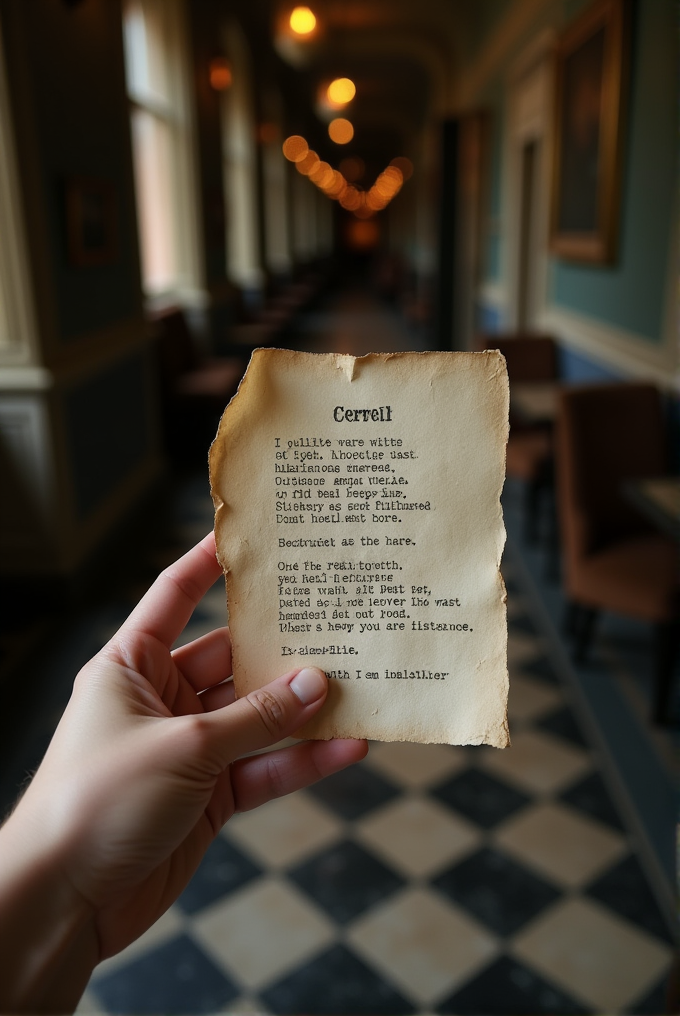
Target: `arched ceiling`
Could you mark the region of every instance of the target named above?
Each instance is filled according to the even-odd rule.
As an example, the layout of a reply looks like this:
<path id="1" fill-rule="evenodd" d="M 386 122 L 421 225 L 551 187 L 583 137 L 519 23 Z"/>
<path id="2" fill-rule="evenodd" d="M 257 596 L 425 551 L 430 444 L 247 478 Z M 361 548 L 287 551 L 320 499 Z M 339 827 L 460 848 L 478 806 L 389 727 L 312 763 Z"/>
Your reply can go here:
<path id="1" fill-rule="evenodd" d="M 492 7 L 495 11 L 510 0 L 252 0 L 251 4 L 238 0 L 243 7 L 256 8 L 260 30 L 266 26 L 278 52 L 299 78 L 297 96 L 305 96 L 310 109 L 314 109 L 317 92 L 323 83 L 337 76 L 349 76 L 357 85 L 357 94 L 345 113 L 355 126 L 355 138 L 348 148 L 368 161 L 379 161 L 407 153 L 427 119 L 444 116 L 449 108 L 458 64 Z M 306 40 L 295 39 L 287 26 L 290 13 L 298 2 L 307 4 L 318 18 L 314 35 Z M 319 120 L 316 143 L 324 144 L 325 125 Z M 335 162 L 343 154 L 335 148 Z"/>
<path id="2" fill-rule="evenodd" d="M 347 155 L 361 156 L 373 176 L 397 155 L 415 155 L 424 125 L 451 114 L 460 69 L 472 61 L 481 44 L 517 0 L 232 0 L 266 46 L 273 47 L 287 68 L 284 102 L 289 133 L 302 133 L 321 156 L 335 166 Z M 355 138 L 346 146 L 338 146 L 329 141 L 323 116 L 318 116 L 317 96 L 322 85 L 339 76 L 350 77 L 358 87 L 356 96 L 343 114 L 354 124 Z M 308 39 L 295 38 L 289 27 L 290 12 L 300 3 L 310 7 L 318 20 L 316 30 Z"/>

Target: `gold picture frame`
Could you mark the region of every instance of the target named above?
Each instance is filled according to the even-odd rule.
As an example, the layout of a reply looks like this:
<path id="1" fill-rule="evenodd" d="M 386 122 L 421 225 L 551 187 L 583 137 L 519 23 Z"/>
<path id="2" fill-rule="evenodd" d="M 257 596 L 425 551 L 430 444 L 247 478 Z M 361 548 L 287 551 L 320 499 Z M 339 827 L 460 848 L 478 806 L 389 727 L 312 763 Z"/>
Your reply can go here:
<path id="1" fill-rule="evenodd" d="M 622 145 L 625 97 L 628 71 L 629 0 L 597 0 L 563 34 L 558 42 L 556 62 L 555 126 L 550 242 L 551 251 L 560 257 L 574 261 L 607 264 L 615 261 L 618 239 Z"/>

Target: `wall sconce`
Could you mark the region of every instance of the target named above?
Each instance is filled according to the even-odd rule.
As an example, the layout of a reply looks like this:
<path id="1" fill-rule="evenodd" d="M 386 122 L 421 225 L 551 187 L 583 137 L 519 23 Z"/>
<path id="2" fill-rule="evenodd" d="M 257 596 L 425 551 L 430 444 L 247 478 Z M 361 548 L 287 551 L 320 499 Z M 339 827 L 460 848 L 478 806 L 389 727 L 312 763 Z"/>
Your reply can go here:
<path id="1" fill-rule="evenodd" d="M 209 78 L 211 87 L 216 91 L 225 91 L 232 85 L 232 73 L 230 63 L 225 57 L 220 56 L 212 59 L 209 65 Z"/>

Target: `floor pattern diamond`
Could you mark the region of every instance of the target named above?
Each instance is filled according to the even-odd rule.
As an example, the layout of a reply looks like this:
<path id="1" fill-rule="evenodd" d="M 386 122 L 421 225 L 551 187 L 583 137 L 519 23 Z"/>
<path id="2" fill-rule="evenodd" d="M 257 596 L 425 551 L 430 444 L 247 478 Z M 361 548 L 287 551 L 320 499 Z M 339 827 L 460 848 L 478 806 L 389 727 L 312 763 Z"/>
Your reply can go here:
<path id="1" fill-rule="evenodd" d="M 673 953 L 671 934 L 651 890 L 631 836 L 611 796 L 584 721 L 554 668 L 519 585 L 508 565 L 511 748 L 505 751 L 440 745 L 372 744 L 366 761 L 307 790 L 237 817 L 221 832 L 179 902 L 140 941 L 96 971 L 78 1010 L 80 1014 L 136 1013 L 345 1014 L 514 1014 L 659 1013 Z M 205 512 L 206 490 L 195 485 L 183 499 L 177 542 L 187 541 Z M 224 591 L 218 584 L 185 636 L 192 636 L 223 622 Z"/>
<path id="2" fill-rule="evenodd" d="M 216 840 L 187 890 L 166 917 L 164 937 L 153 931 L 93 976 L 79 1013 L 232 1012 L 258 1014 L 406 1014 L 411 1013 L 522 1014 L 657 1013 L 673 953 L 672 938 L 590 746 L 586 729 L 541 649 L 534 626 L 520 602 L 510 629 L 510 643 L 517 639 L 510 676 L 517 675 L 513 745 L 508 751 L 405 744 L 373 744 L 366 761 L 309 789 L 236 818 Z"/>

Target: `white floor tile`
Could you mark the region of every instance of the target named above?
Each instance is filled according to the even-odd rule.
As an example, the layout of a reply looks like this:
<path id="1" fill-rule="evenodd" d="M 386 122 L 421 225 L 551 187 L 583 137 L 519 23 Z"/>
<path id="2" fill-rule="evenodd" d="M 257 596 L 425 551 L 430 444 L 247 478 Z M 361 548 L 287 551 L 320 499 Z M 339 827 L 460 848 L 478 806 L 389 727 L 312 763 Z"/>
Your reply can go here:
<path id="1" fill-rule="evenodd" d="M 193 923 L 192 935 L 213 959 L 224 967 L 230 978 L 249 990 L 259 989 L 328 946 L 335 938 L 335 926 L 289 883 L 270 877 L 260 880 L 200 913 Z"/>
<path id="2" fill-rule="evenodd" d="M 344 825 L 326 809 L 316 803 L 302 791 L 273 801 L 256 810 L 234 816 L 226 828 L 226 836 L 264 865 L 277 870 L 301 861 L 329 844 L 339 837 Z"/>
<path id="3" fill-rule="evenodd" d="M 589 882 L 603 870 L 609 867 L 628 849 L 626 841 L 621 835 L 603 825 L 557 803 L 547 802 L 525 810 L 515 817 L 509 819 L 497 832 L 494 838 L 498 845 L 558 884 L 571 889 Z"/>
<path id="4" fill-rule="evenodd" d="M 355 837 L 391 865 L 408 877 L 416 878 L 433 875 L 473 850 L 481 840 L 481 834 L 473 825 L 433 801 L 417 797 L 402 797 L 397 802 L 386 806 L 355 825 Z"/>
<path id="5" fill-rule="evenodd" d="M 598 1012 L 615 1013 L 630 1006 L 657 982 L 669 965 L 672 951 L 665 945 L 629 923 L 619 919 L 598 905 L 584 899 L 565 899 L 516 938 L 513 947 L 515 954 Z"/>
<path id="6" fill-rule="evenodd" d="M 545 714 L 552 708 L 557 708 L 564 700 L 558 687 L 546 684 L 518 674 L 513 674 L 510 679 L 509 688 L 508 713 L 509 722 L 526 722 Z"/>
<path id="7" fill-rule="evenodd" d="M 523 664 L 533 660 L 542 653 L 542 645 L 536 637 L 522 633 L 510 631 L 508 639 L 508 661 L 511 672 L 515 669 L 519 668 Z"/>
<path id="8" fill-rule="evenodd" d="M 430 1005 L 444 997 L 489 961 L 497 951 L 498 945 L 494 937 L 452 904 L 448 904 L 432 892 L 418 888 L 405 891 L 372 911 L 353 925 L 347 937 L 357 952 L 421 1005 Z"/>
<path id="9" fill-rule="evenodd" d="M 554 793 L 573 782 L 592 767 L 592 762 L 587 752 L 551 736 L 535 730 L 520 730 L 512 739 L 512 745 L 503 751 L 485 750 L 479 753 L 480 764 L 489 772 L 504 780 L 516 783 L 520 788 L 533 794 Z"/>
<path id="10" fill-rule="evenodd" d="M 410 788 L 422 788 L 433 785 L 444 780 L 469 764 L 469 759 L 465 749 L 446 745 L 427 745 L 404 742 L 372 743 L 366 761 L 373 768 L 398 784 Z"/>

